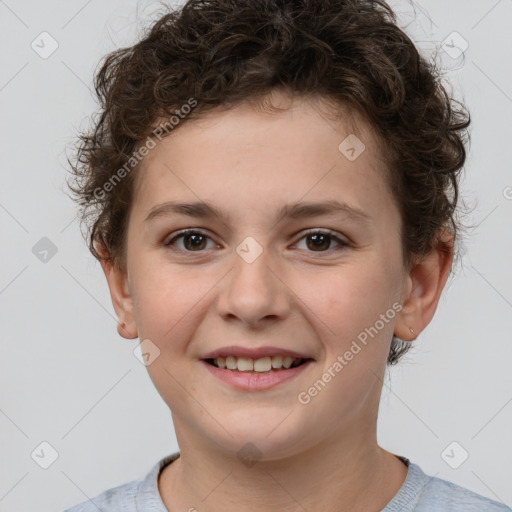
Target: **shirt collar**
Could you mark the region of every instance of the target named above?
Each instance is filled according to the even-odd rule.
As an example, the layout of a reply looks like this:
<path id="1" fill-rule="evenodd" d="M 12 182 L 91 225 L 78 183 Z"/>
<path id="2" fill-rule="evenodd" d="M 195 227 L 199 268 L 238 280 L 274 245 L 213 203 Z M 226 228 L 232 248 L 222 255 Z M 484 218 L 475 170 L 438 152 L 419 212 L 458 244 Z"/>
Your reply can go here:
<path id="1" fill-rule="evenodd" d="M 135 501 L 137 512 L 168 512 L 168 511 L 163 502 L 158 487 L 158 478 L 163 468 L 168 465 L 179 457 L 179 451 L 163 458 L 156 464 L 153 467 L 143 480 L 139 483 Z"/>

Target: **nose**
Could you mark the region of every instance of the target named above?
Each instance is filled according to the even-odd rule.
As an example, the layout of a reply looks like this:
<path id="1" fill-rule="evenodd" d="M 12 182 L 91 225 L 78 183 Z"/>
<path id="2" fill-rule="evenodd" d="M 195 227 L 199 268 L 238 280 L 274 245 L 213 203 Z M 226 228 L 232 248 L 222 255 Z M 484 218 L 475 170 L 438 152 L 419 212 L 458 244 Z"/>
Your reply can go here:
<path id="1" fill-rule="evenodd" d="M 278 321 L 286 318 L 290 311 L 292 294 L 279 271 L 279 265 L 271 258 L 268 250 L 264 250 L 253 262 L 247 261 L 237 253 L 234 254 L 234 267 L 223 281 L 217 304 L 219 314 L 226 320 L 235 320 L 255 328 L 264 326 L 269 321 Z"/>

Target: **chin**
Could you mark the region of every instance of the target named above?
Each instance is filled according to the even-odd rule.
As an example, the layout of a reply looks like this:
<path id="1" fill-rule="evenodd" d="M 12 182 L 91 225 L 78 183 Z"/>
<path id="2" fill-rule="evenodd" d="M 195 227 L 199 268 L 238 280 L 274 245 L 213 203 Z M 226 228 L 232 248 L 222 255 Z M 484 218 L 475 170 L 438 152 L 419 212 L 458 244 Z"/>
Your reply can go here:
<path id="1" fill-rule="evenodd" d="M 288 457 L 296 454 L 297 446 L 302 445 L 306 432 L 293 431 L 291 415 L 289 420 L 285 419 L 287 415 L 277 416 L 274 412 L 261 416 L 256 421 L 253 417 L 239 420 L 235 422 L 227 421 L 223 422 L 224 429 L 218 431 L 222 438 L 215 441 L 222 448 L 237 455 L 238 459 L 246 457 L 250 459 L 270 461 Z M 291 422 L 285 426 L 287 421 Z"/>

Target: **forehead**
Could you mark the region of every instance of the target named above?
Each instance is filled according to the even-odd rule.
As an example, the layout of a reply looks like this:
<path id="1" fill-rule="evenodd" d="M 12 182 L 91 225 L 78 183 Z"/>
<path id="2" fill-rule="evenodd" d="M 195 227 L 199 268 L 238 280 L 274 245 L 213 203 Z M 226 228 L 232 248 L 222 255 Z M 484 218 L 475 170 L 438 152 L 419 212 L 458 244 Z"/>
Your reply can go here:
<path id="1" fill-rule="evenodd" d="M 232 108 L 212 110 L 196 119 L 187 120 L 159 143 L 145 158 L 137 172 L 134 210 L 146 212 L 157 204 L 177 198 L 199 201 L 203 200 L 223 207 L 229 204 L 253 209 L 276 209 L 284 203 L 296 203 L 302 198 L 306 200 L 337 199 L 363 207 L 385 207 L 393 199 L 387 186 L 387 170 L 379 144 L 371 126 L 356 113 L 342 107 L 335 109 L 332 104 L 320 98 L 292 98 L 284 95 L 274 95 L 268 100 L 241 104 Z"/>

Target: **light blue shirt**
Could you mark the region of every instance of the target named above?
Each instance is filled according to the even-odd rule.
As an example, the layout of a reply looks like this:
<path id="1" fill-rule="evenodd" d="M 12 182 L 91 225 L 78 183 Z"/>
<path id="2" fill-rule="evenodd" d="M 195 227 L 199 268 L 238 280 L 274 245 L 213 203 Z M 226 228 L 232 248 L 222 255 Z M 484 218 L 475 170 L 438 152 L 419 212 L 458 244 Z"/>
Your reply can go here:
<path id="1" fill-rule="evenodd" d="M 398 492 L 381 512 L 512 512 L 512 509 L 501 503 L 491 500 L 453 483 L 442 479 L 426 475 L 419 466 L 401 457 L 408 466 L 408 472 L 405 480 Z M 93 498 L 69 508 L 65 512 L 169 512 L 163 503 L 158 488 L 158 477 L 161 470 L 179 456 L 179 451 L 162 459 L 155 464 L 146 476 L 140 480 L 135 480 L 105 491 Z"/>

